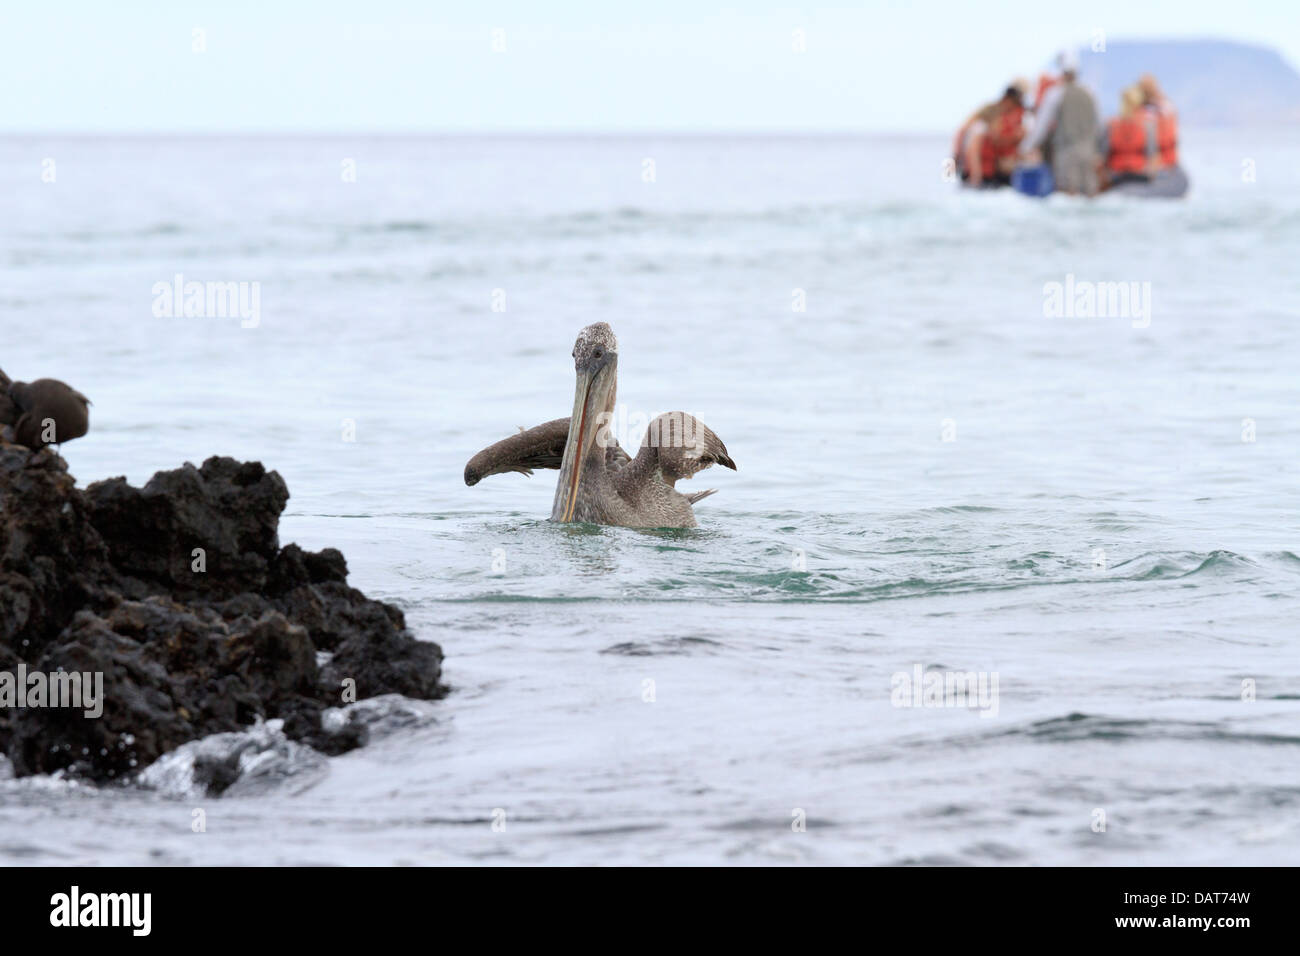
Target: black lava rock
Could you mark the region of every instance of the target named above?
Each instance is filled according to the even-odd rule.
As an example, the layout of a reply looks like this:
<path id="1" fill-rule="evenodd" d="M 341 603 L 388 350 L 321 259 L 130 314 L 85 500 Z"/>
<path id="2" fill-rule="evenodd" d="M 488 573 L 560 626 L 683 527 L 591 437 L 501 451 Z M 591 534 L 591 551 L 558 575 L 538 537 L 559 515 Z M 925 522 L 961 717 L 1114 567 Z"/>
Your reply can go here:
<path id="1" fill-rule="evenodd" d="M 258 463 L 219 458 L 157 474 L 141 489 L 118 477 L 78 490 L 61 457 L 0 442 L 0 670 L 102 674 L 102 714 L 88 718 L 80 708 L 0 708 L 0 752 L 8 754 L 18 775 L 67 769 L 97 781 L 129 776 L 164 753 L 198 737 L 239 730 L 261 719 L 282 718 L 285 736 L 333 755 L 366 742 L 364 727 L 322 729 L 321 713 L 344 702 L 343 688 L 354 687 L 357 699 L 392 693 L 429 700 L 442 696 L 440 647 L 412 637 L 398 608 L 370 599 L 347 583 L 347 561 L 335 548 L 313 553 L 278 542 L 278 519 L 290 496 L 281 476 Z"/>

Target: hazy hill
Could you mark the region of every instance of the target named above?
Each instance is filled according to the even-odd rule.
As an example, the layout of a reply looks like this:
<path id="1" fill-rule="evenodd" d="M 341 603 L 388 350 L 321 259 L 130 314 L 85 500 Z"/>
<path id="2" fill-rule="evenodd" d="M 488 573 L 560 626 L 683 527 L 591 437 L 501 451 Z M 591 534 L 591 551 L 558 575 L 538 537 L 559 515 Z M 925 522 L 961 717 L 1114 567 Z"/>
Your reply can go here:
<path id="1" fill-rule="evenodd" d="M 1260 46 L 1220 40 L 1172 40 L 1164 41 L 1110 41 L 1103 52 L 1080 49 L 1082 78 L 1098 95 L 1103 115 L 1116 112 L 1120 90 L 1145 72 L 1153 73 L 1179 110 L 1181 123 L 1192 125 L 1241 125 L 1300 121 L 1300 74 L 1276 51 Z"/>

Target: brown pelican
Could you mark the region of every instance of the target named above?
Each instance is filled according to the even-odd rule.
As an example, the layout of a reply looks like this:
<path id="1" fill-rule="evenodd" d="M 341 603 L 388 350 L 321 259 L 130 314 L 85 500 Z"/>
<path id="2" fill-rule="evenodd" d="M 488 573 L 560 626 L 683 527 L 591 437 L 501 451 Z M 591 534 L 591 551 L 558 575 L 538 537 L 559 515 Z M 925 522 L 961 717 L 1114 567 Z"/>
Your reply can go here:
<path id="1" fill-rule="evenodd" d="M 560 469 L 551 520 L 561 522 L 584 522 L 632 527 L 696 527 L 692 504 L 713 493 L 713 489 L 686 495 L 675 490 L 674 484 L 715 463 L 737 469 L 721 440 L 705 425 L 684 412 L 668 412 L 653 419 L 636 456 L 631 458 L 619 445 L 608 427 L 615 405 L 618 351 L 616 339 L 609 325 L 602 322 L 587 326 L 579 335 L 573 351 L 577 379 L 572 415 L 531 428 L 487 447 L 471 458 L 465 469 L 465 484 L 472 486 L 488 475 L 516 471 L 530 476 L 534 468 Z"/>

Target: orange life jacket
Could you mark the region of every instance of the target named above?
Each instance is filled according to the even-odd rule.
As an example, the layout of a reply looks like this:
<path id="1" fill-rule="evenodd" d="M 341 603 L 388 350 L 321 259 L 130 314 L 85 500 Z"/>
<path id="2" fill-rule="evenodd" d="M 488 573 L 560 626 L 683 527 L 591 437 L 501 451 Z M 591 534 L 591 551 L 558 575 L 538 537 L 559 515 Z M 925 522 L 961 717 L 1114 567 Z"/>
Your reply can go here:
<path id="1" fill-rule="evenodd" d="M 997 161 L 1001 158 L 1014 154 L 1023 135 L 1023 122 L 1024 108 L 1013 106 L 999 113 L 990 125 L 981 143 L 980 162 L 982 178 L 992 178 L 997 173 Z M 957 131 L 953 146 L 953 155 L 958 169 L 965 170 L 966 156 L 963 144 L 966 132 L 977 117 L 973 117 Z"/>
<path id="2" fill-rule="evenodd" d="M 981 162 L 982 174 L 986 179 L 996 175 L 998 160 L 1015 154 L 1023 134 L 1023 107 L 1013 106 L 1002 111 L 990 126 L 989 130 L 983 141 L 981 151 Z"/>
<path id="3" fill-rule="evenodd" d="M 1175 166 L 1178 162 L 1177 146 L 1178 140 L 1178 129 L 1177 116 L 1175 111 L 1172 107 L 1156 108 L 1157 145 L 1162 164 L 1167 167 Z"/>
<path id="4" fill-rule="evenodd" d="M 1106 160 L 1106 167 L 1117 173 L 1135 173 L 1144 171 L 1147 165 L 1147 122 L 1141 110 L 1132 114 L 1114 118 L 1108 122 L 1107 133 L 1109 150 Z"/>

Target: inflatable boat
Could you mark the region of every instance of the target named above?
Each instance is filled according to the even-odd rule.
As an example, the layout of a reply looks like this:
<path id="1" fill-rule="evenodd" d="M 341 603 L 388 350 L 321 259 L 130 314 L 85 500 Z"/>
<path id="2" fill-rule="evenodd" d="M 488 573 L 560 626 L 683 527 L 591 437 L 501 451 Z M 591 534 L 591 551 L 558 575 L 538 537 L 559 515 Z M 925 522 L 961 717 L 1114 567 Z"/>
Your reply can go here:
<path id="1" fill-rule="evenodd" d="M 1106 192 L 1145 198 L 1181 198 L 1187 193 L 1189 186 L 1188 177 L 1180 166 L 1173 166 L 1158 172 L 1153 176 L 1130 175 L 1114 183 Z M 1025 195 L 1037 198 L 1045 197 L 1054 191 L 1054 181 L 1050 167 L 1045 164 L 1018 166 L 1011 175 L 1011 188 Z"/>
<path id="2" fill-rule="evenodd" d="M 1114 183 L 1107 192 L 1149 198 L 1181 198 L 1187 193 L 1189 186 L 1189 179 L 1179 165 L 1161 170 L 1150 177 L 1131 177 Z"/>

